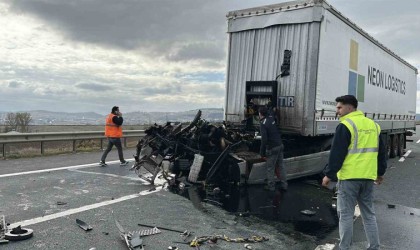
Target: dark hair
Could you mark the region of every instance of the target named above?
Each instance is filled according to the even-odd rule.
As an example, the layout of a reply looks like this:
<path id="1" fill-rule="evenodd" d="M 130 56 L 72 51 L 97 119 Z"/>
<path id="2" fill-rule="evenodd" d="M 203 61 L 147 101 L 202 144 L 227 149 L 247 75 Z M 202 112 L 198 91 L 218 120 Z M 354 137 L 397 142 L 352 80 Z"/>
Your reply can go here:
<path id="1" fill-rule="evenodd" d="M 118 106 L 114 106 L 113 108 L 112 106 L 112 110 L 111 113 L 114 113 L 115 111 L 119 111 L 119 107 Z"/>
<path id="2" fill-rule="evenodd" d="M 357 109 L 358 103 L 358 101 L 355 96 L 351 95 L 346 95 L 338 97 L 334 100 L 337 102 L 340 102 L 344 104 L 348 104 L 353 106 L 353 107 Z"/>
<path id="3" fill-rule="evenodd" d="M 268 112 L 268 111 L 267 107 L 263 106 L 261 106 L 261 108 L 260 106 L 258 110 L 259 112 L 262 116 L 267 116 Z"/>

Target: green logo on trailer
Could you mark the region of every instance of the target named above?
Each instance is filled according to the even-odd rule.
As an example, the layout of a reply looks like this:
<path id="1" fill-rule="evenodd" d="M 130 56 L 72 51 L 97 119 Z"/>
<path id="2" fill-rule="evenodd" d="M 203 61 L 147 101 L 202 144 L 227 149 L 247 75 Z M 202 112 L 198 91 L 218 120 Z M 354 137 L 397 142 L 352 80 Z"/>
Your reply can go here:
<path id="1" fill-rule="evenodd" d="M 349 70 L 348 91 L 348 95 L 353 95 L 357 98 L 359 102 L 364 102 L 365 86 L 365 76 L 360 74 L 358 74 L 358 66 L 359 52 L 358 54 L 359 47 L 357 42 L 353 40 L 350 40 L 350 51 Z"/>

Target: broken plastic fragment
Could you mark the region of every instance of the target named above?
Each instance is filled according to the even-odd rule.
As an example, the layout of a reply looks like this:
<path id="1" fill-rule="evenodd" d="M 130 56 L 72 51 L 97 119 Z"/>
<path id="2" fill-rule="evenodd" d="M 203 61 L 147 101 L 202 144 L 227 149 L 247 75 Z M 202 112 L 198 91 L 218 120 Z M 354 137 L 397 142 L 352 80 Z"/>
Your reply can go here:
<path id="1" fill-rule="evenodd" d="M 316 214 L 316 212 L 311 210 L 306 210 L 308 209 L 300 211 L 301 213 L 305 215 L 312 216 Z"/>
<path id="2" fill-rule="evenodd" d="M 89 225 L 83 221 L 78 219 L 76 219 L 76 223 L 77 223 L 79 227 L 86 231 L 92 230 L 93 228 Z"/>

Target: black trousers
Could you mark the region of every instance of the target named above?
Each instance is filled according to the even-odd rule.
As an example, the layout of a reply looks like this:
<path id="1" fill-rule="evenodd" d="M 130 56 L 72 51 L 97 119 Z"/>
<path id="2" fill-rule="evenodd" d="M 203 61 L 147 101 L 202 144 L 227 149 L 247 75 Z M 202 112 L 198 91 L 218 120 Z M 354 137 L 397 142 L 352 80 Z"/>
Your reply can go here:
<path id="1" fill-rule="evenodd" d="M 119 138 L 108 138 L 108 143 L 107 147 L 102 156 L 101 159 L 102 162 L 105 162 L 106 158 L 108 154 L 112 149 L 113 145 L 114 147 L 114 144 L 117 149 L 120 162 L 125 162 L 123 155 L 122 145 L 121 143 L 121 139 Z"/>

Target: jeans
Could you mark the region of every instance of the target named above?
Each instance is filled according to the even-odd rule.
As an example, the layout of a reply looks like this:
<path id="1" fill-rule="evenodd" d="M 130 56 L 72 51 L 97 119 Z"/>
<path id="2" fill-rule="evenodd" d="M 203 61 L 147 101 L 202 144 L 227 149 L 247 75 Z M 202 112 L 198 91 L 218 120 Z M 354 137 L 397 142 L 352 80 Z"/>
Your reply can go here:
<path id="1" fill-rule="evenodd" d="M 379 235 L 373 203 L 373 192 L 374 180 L 338 180 L 338 190 L 337 211 L 339 219 L 339 223 L 340 245 L 339 243 L 340 250 L 349 250 L 352 243 L 353 233 L 353 224 L 354 220 L 353 218 L 356 204 L 358 204 L 360 209 L 367 240 L 368 242 L 368 250 L 372 250 L 379 249 Z"/>
<path id="2" fill-rule="evenodd" d="M 120 162 L 125 162 L 123 155 L 122 146 L 120 138 L 108 138 L 108 143 L 107 147 L 102 156 L 101 159 L 102 162 L 105 162 L 105 160 L 108 154 L 111 150 L 114 145 L 115 145 L 118 151 L 118 154 Z"/>
<path id="3" fill-rule="evenodd" d="M 288 186 L 286 176 L 286 172 L 284 168 L 283 159 L 283 151 L 284 147 L 285 146 L 281 145 L 280 146 L 274 147 L 271 149 L 266 151 L 267 158 L 266 167 L 267 186 L 268 186 L 274 189 L 275 187 L 274 175 L 276 166 L 279 166 L 280 172 L 281 188 L 286 190 Z"/>

